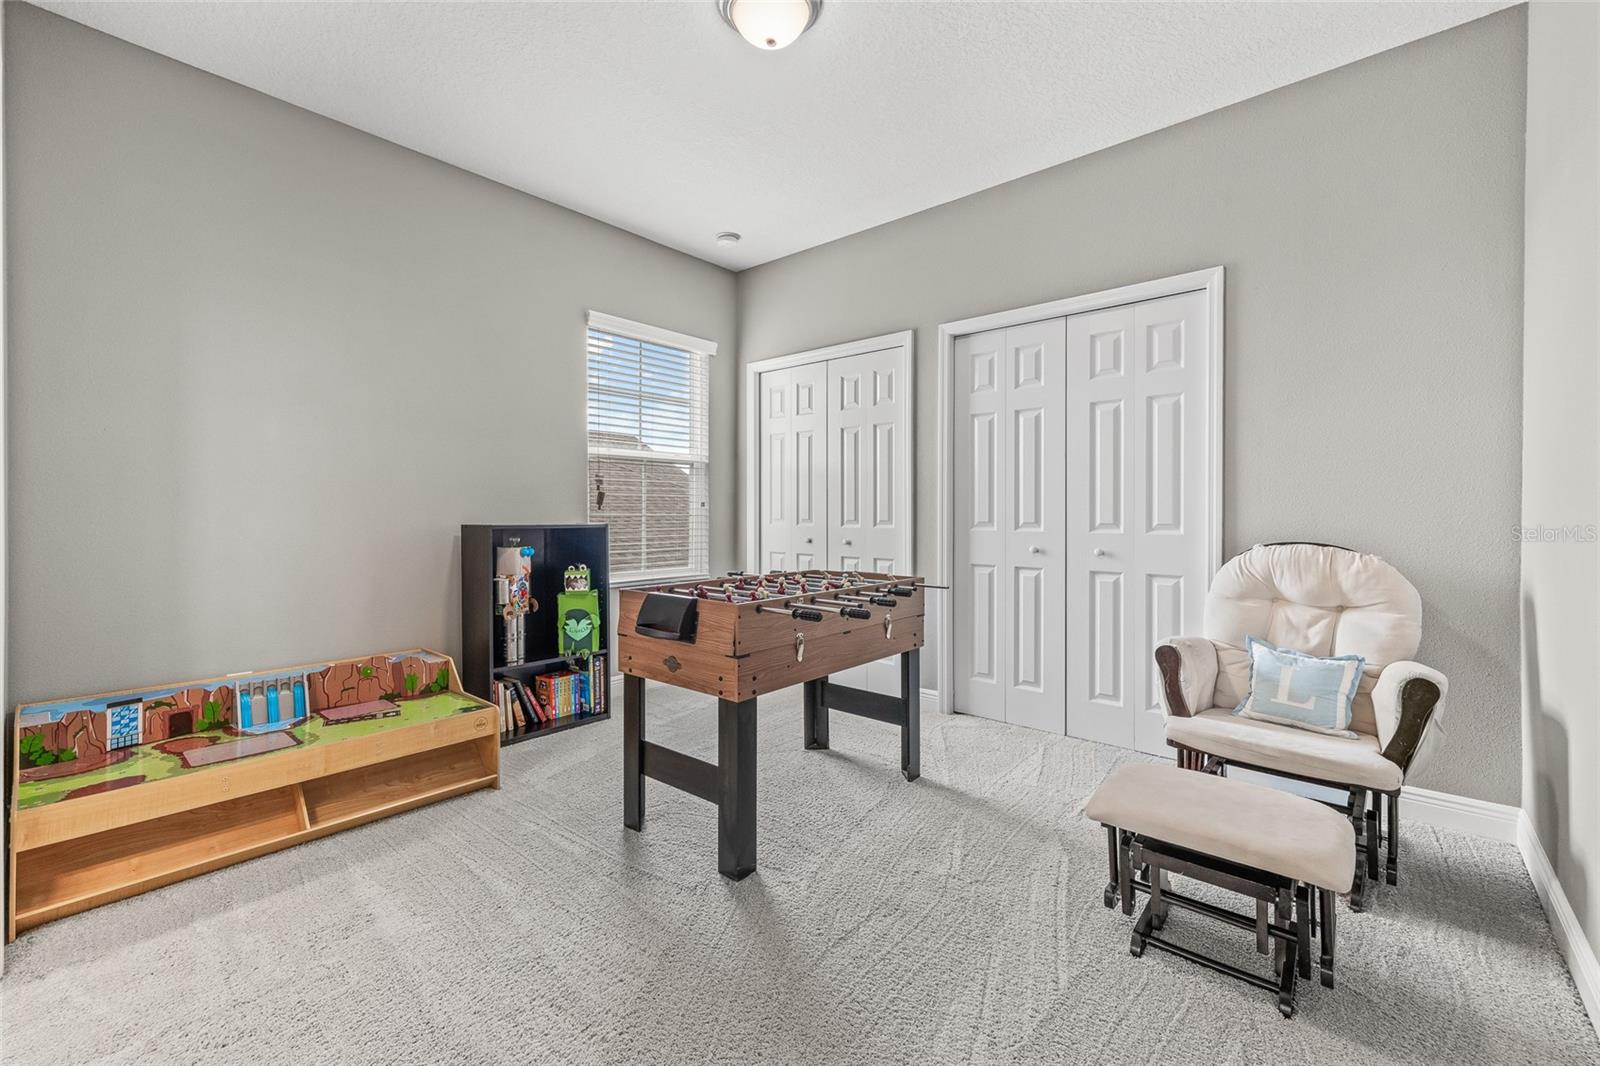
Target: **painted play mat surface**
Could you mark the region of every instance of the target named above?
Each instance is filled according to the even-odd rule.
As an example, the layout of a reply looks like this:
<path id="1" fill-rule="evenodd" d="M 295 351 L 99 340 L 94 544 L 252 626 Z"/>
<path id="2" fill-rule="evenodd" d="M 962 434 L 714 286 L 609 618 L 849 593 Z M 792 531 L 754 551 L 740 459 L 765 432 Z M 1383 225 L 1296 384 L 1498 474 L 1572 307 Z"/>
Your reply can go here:
<path id="1" fill-rule="evenodd" d="M 452 689 L 448 658 L 429 652 L 409 652 L 288 671 L 245 675 L 192 685 L 23 706 L 17 726 L 18 809 L 26 809 L 194 773 L 312 745 L 328 744 L 413 726 L 486 706 L 483 702 Z"/>

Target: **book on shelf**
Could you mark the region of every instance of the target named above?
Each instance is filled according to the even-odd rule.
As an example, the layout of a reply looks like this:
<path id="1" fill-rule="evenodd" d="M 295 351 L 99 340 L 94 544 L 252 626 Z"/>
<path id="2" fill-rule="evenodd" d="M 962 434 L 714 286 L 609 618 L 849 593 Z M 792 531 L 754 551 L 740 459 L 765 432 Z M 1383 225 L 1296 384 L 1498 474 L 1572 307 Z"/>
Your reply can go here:
<path id="1" fill-rule="evenodd" d="M 538 698 L 526 681 L 518 681 L 519 688 L 527 700 L 535 725 L 543 725 L 552 720 L 549 711 Z"/>
<path id="2" fill-rule="evenodd" d="M 588 713 L 597 715 L 606 713 L 609 684 L 609 677 L 607 657 L 601 652 L 590 656 L 588 680 Z"/>
<path id="3" fill-rule="evenodd" d="M 523 725 L 529 728 L 533 727 L 537 720 L 534 712 L 532 699 L 522 682 L 513 680 L 510 687 L 515 700 L 515 709 Z"/>
<path id="4" fill-rule="evenodd" d="M 552 714 L 555 720 L 562 721 L 594 713 L 591 699 L 592 687 L 589 669 L 579 670 L 562 670 L 540 675 L 535 678 L 535 696 Z"/>
<path id="5" fill-rule="evenodd" d="M 499 711 L 500 717 L 500 732 L 505 733 L 515 731 L 508 703 L 508 691 L 505 685 L 498 680 L 491 683 L 491 696 Z"/>

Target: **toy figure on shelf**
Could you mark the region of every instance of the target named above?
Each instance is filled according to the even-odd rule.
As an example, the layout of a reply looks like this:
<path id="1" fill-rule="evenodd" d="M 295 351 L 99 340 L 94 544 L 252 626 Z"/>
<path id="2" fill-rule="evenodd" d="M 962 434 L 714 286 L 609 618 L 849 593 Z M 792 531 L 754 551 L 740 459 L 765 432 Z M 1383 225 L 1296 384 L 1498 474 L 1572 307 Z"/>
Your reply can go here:
<path id="1" fill-rule="evenodd" d="M 591 588 L 590 568 L 586 565 L 567 566 L 563 578 L 563 590 L 558 596 L 558 649 L 562 655 L 585 660 L 600 649 L 601 622 L 598 591 Z"/>
<path id="2" fill-rule="evenodd" d="M 522 664 L 526 645 L 526 618 L 528 614 L 539 609 L 538 601 L 531 596 L 531 570 L 535 549 L 530 547 L 500 549 L 496 579 L 496 602 L 504 621 L 504 648 L 506 665 Z"/>
<path id="3" fill-rule="evenodd" d="M 583 607 L 572 607 L 563 612 L 561 635 L 562 653 L 583 658 L 594 652 L 594 643 L 595 615 L 589 610 Z"/>

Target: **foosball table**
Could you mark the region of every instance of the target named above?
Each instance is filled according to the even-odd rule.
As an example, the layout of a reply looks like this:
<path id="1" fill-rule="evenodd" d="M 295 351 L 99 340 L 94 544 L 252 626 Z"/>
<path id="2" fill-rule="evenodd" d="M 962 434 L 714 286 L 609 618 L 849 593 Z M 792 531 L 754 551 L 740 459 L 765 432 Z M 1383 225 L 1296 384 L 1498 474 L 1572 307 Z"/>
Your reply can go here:
<path id="1" fill-rule="evenodd" d="M 619 599 L 617 661 L 624 678 L 624 825 L 642 831 L 645 777 L 652 778 L 718 805 L 719 872 L 739 880 L 756 868 L 756 704 L 759 696 L 797 684 L 804 685 L 804 748 L 827 749 L 830 710 L 851 714 L 900 727 L 902 773 L 908 782 L 920 776 L 919 651 L 924 642 L 924 583 L 915 577 L 838 571 L 807 571 L 750 575 L 737 573 L 705 582 L 625 589 Z M 645 739 L 645 682 L 648 678 L 718 698 L 718 762 L 712 764 Z M 834 683 L 828 675 L 898 654 L 901 693 L 896 697 Z"/>

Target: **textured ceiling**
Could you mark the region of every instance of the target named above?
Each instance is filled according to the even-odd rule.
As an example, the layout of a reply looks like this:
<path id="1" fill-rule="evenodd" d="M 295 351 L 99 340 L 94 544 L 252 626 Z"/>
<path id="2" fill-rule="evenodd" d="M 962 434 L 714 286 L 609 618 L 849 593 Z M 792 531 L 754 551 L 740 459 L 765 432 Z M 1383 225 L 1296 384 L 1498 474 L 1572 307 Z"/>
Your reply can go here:
<path id="1" fill-rule="evenodd" d="M 713 0 L 688 3 L 40 3 L 49 10 L 365 131 L 725 266 L 740 269 L 838 238 L 1158 129 L 1509 6 L 1504 3 L 886 3 L 828 0 L 815 27 L 786 51 L 759 53 L 720 22 Z M 743 232 L 743 243 L 725 248 L 713 240 L 722 229 Z"/>

